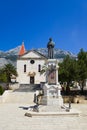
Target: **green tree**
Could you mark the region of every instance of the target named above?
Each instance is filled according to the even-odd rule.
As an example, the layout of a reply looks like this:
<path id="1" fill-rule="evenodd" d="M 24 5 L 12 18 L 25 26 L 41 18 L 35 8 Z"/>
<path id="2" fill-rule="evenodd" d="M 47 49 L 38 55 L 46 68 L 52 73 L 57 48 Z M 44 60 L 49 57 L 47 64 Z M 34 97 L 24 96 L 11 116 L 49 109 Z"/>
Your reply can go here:
<path id="1" fill-rule="evenodd" d="M 59 81 L 63 82 L 67 82 L 67 86 L 69 87 L 72 80 L 73 81 L 78 79 L 78 68 L 77 70 L 78 66 L 77 61 L 76 60 L 71 58 L 68 56 L 66 56 L 63 61 L 63 62 L 59 64 Z"/>
<path id="2" fill-rule="evenodd" d="M 84 83 L 86 78 L 87 80 L 87 52 L 85 52 L 82 48 L 78 54 L 78 70 L 79 74 L 78 79 L 79 80 L 82 91 L 83 93 Z"/>
<path id="3" fill-rule="evenodd" d="M 3 69 L 1 67 L 0 72 L 0 82 L 7 82 L 7 78 L 5 73 L 3 73 Z"/>
<path id="4" fill-rule="evenodd" d="M 1 72 L 4 78 L 5 76 L 6 78 L 7 83 L 11 82 L 11 76 L 13 75 L 17 76 L 17 72 L 15 68 L 12 64 L 7 64 L 2 68 Z"/>

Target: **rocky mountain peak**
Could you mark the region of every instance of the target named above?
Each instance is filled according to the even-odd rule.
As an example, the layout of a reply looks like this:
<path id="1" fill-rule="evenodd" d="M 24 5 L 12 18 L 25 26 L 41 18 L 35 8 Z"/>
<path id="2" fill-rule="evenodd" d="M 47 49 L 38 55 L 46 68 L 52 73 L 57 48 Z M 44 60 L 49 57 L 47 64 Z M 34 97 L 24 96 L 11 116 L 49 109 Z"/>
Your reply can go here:
<path id="1" fill-rule="evenodd" d="M 5 52 L 4 51 L 0 51 L 0 67 L 4 66 L 4 64 L 6 64 L 10 63 L 14 65 L 15 67 L 16 65 L 17 58 L 20 50 L 20 47 L 22 46 L 18 46 L 18 47 L 11 49 Z M 64 58 L 68 55 L 73 58 L 74 58 L 78 57 L 72 53 L 68 51 L 63 50 L 55 48 L 54 51 L 54 58 L 61 60 L 60 61 L 64 59 L 62 58 Z M 46 48 L 37 48 L 39 49 L 34 49 L 37 51 L 42 54 L 46 56 L 48 56 L 48 49 Z"/>

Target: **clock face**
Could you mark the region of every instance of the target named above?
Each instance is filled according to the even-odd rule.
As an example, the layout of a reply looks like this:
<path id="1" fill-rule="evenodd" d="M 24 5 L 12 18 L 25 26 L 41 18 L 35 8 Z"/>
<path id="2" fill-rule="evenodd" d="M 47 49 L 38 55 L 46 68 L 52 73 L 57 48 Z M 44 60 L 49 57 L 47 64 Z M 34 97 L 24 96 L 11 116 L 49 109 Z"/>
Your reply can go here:
<path id="1" fill-rule="evenodd" d="M 33 64 L 36 62 L 34 60 L 30 60 L 30 63 Z"/>

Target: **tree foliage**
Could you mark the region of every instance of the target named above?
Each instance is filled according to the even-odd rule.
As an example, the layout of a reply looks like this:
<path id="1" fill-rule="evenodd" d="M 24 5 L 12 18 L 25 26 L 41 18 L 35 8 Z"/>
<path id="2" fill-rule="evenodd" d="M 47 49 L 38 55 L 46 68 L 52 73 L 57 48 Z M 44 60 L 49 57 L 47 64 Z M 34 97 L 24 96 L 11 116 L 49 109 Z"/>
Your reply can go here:
<path id="1" fill-rule="evenodd" d="M 3 73 L 3 69 L 0 69 L 0 82 L 7 82 L 7 78 L 5 73 Z"/>
<path id="2" fill-rule="evenodd" d="M 72 59 L 68 56 L 65 57 L 67 58 L 64 58 L 63 62 L 59 64 L 60 68 L 59 66 L 59 80 L 62 82 L 67 82 L 67 85 L 70 85 L 71 81 L 75 80 L 76 78 L 77 80 L 77 61 L 74 59 Z"/>
<path id="3" fill-rule="evenodd" d="M 67 82 L 67 85 L 69 85 L 71 81 L 78 81 L 80 84 L 83 90 L 84 84 L 85 79 L 87 79 L 87 52 L 85 52 L 82 48 L 79 53 L 78 52 L 78 56 L 77 59 L 73 59 L 68 56 L 65 57 L 67 58 L 64 58 L 63 62 L 59 64 L 60 68 L 59 66 L 59 80 L 62 82 Z"/>
<path id="4" fill-rule="evenodd" d="M 4 92 L 4 88 L 1 86 L 0 87 L 0 94 L 1 96 Z"/>
<path id="5" fill-rule="evenodd" d="M 17 76 L 17 72 L 15 68 L 12 64 L 6 64 L 0 71 L 0 81 L 4 82 L 2 81 L 7 82 L 9 82 L 7 83 L 11 82 L 11 76 L 13 75 Z"/>
<path id="6" fill-rule="evenodd" d="M 81 85 L 81 86 L 83 90 L 84 84 L 85 79 L 87 79 L 87 52 L 85 52 L 82 48 L 78 54 L 78 70 L 79 78 L 78 79 Z"/>

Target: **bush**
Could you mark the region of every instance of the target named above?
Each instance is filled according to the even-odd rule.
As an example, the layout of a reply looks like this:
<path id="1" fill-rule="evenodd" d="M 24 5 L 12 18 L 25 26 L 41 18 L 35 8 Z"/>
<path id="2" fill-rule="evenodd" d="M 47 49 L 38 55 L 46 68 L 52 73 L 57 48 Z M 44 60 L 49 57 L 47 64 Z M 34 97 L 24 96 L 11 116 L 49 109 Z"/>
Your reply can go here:
<path id="1" fill-rule="evenodd" d="M 2 95 L 4 91 L 3 87 L 1 85 L 0 87 L 0 95 Z"/>

